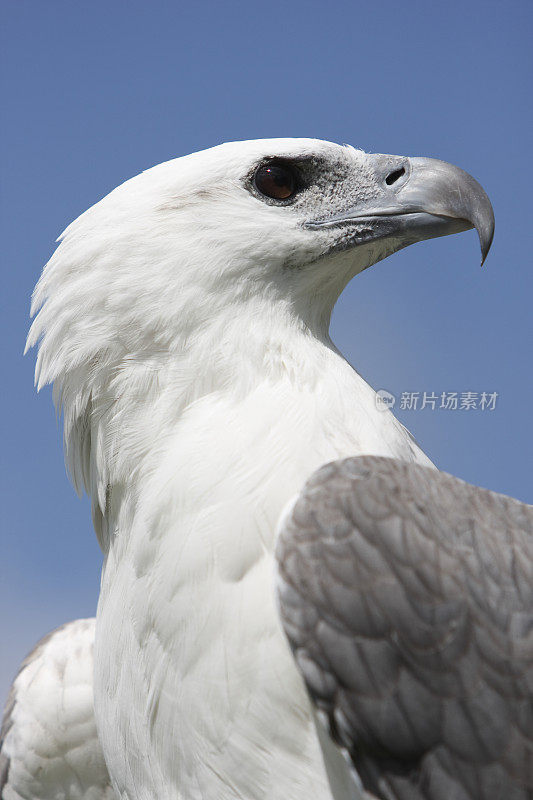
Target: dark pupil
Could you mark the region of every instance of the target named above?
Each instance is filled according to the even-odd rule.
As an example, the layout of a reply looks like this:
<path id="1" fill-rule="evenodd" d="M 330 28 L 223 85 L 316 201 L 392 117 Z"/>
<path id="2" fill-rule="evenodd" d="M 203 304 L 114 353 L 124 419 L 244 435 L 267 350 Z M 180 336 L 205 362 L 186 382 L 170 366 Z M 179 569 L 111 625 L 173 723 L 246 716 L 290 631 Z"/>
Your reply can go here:
<path id="1" fill-rule="evenodd" d="M 259 168 L 256 173 L 255 180 L 257 189 L 263 194 L 271 198 L 281 200 L 288 199 L 294 193 L 295 187 L 295 180 L 292 171 L 283 165 L 271 164 Z"/>

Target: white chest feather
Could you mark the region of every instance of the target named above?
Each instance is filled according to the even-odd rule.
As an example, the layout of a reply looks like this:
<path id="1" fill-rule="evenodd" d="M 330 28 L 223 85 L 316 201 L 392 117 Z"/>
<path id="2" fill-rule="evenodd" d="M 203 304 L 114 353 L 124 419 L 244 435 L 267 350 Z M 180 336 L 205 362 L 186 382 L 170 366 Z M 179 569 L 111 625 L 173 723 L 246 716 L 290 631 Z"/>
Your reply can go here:
<path id="1" fill-rule="evenodd" d="M 241 401 L 217 394 L 197 401 L 185 412 L 144 487 L 129 531 L 117 530 L 105 566 L 98 618 L 96 692 L 99 727 L 111 773 L 118 778 L 117 788 L 132 800 L 168 796 L 190 800 L 228 800 L 241 797 L 251 800 L 284 800 L 288 797 L 345 798 L 354 796 L 341 756 L 335 772 L 344 776 L 332 795 L 305 691 L 278 623 L 272 592 L 272 554 L 276 525 L 282 509 L 312 471 L 329 460 L 363 452 L 426 460 L 392 416 L 375 410 L 372 391 L 350 369 L 349 380 L 358 382 L 356 394 L 333 382 L 297 392 L 289 382 L 263 384 Z M 349 399 L 356 397 L 358 406 L 350 407 Z"/>

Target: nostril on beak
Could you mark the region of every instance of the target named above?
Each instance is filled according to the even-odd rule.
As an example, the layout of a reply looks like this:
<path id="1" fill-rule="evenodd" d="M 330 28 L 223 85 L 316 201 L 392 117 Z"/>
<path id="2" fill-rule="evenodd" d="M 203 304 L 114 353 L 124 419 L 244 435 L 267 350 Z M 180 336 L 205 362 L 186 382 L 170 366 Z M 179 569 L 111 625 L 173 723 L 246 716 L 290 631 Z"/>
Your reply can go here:
<path id="1" fill-rule="evenodd" d="M 390 186 L 396 182 L 400 178 L 405 174 L 405 168 L 401 168 L 395 170 L 388 175 L 385 180 L 386 184 Z"/>

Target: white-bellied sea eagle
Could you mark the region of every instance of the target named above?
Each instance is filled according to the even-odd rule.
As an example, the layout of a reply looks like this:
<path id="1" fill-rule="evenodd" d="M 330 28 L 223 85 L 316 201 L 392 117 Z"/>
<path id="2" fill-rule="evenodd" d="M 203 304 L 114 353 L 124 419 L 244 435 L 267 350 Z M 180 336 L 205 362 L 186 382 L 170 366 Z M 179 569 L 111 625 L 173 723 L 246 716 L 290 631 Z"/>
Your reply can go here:
<path id="1" fill-rule="evenodd" d="M 75 486 L 90 494 L 95 528 L 104 556 L 94 649 L 94 702 L 98 735 L 115 792 L 125 800 L 342 800 L 359 796 L 350 764 L 316 720 L 303 681 L 281 627 L 273 587 L 275 533 L 280 514 L 315 469 L 333 460 L 367 453 L 430 467 L 430 461 L 390 411 L 377 408 L 375 393 L 332 345 L 328 331 L 332 308 L 348 281 L 367 267 L 414 242 L 477 227 L 484 259 L 491 242 L 494 220 L 489 200 L 477 182 L 459 168 L 438 160 L 366 154 L 354 148 L 311 139 L 275 139 L 231 143 L 161 164 L 122 184 L 68 227 L 36 286 L 28 346 L 39 344 L 36 372 L 39 387 L 52 382 L 55 400 L 63 413 L 66 460 Z M 5 800 L 19 797 L 11 784 L 16 724 L 11 724 L 4 744 Z"/>

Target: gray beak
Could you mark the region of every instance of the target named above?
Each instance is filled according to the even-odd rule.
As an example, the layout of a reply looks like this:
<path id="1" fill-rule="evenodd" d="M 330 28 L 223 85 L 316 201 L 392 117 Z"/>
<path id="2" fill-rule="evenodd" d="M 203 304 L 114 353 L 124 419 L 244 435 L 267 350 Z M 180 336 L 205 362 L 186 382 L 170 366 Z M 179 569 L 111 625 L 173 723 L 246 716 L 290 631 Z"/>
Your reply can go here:
<path id="1" fill-rule="evenodd" d="M 313 229 L 354 226 L 354 244 L 359 243 L 357 229 L 364 223 L 364 233 L 360 239 L 361 243 L 385 238 L 398 240 L 398 249 L 414 242 L 476 228 L 479 236 L 483 264 L 491 246 L 494 232 L 494 214 L 489 198 L 478 182 L 462 169 L 441 160 L 415 157 L 408 158 L 377 154 L 367 156 L 373 170 L 378 188 L 377 196 L 324 219 L 309 222 L 306 226 Z"/>

